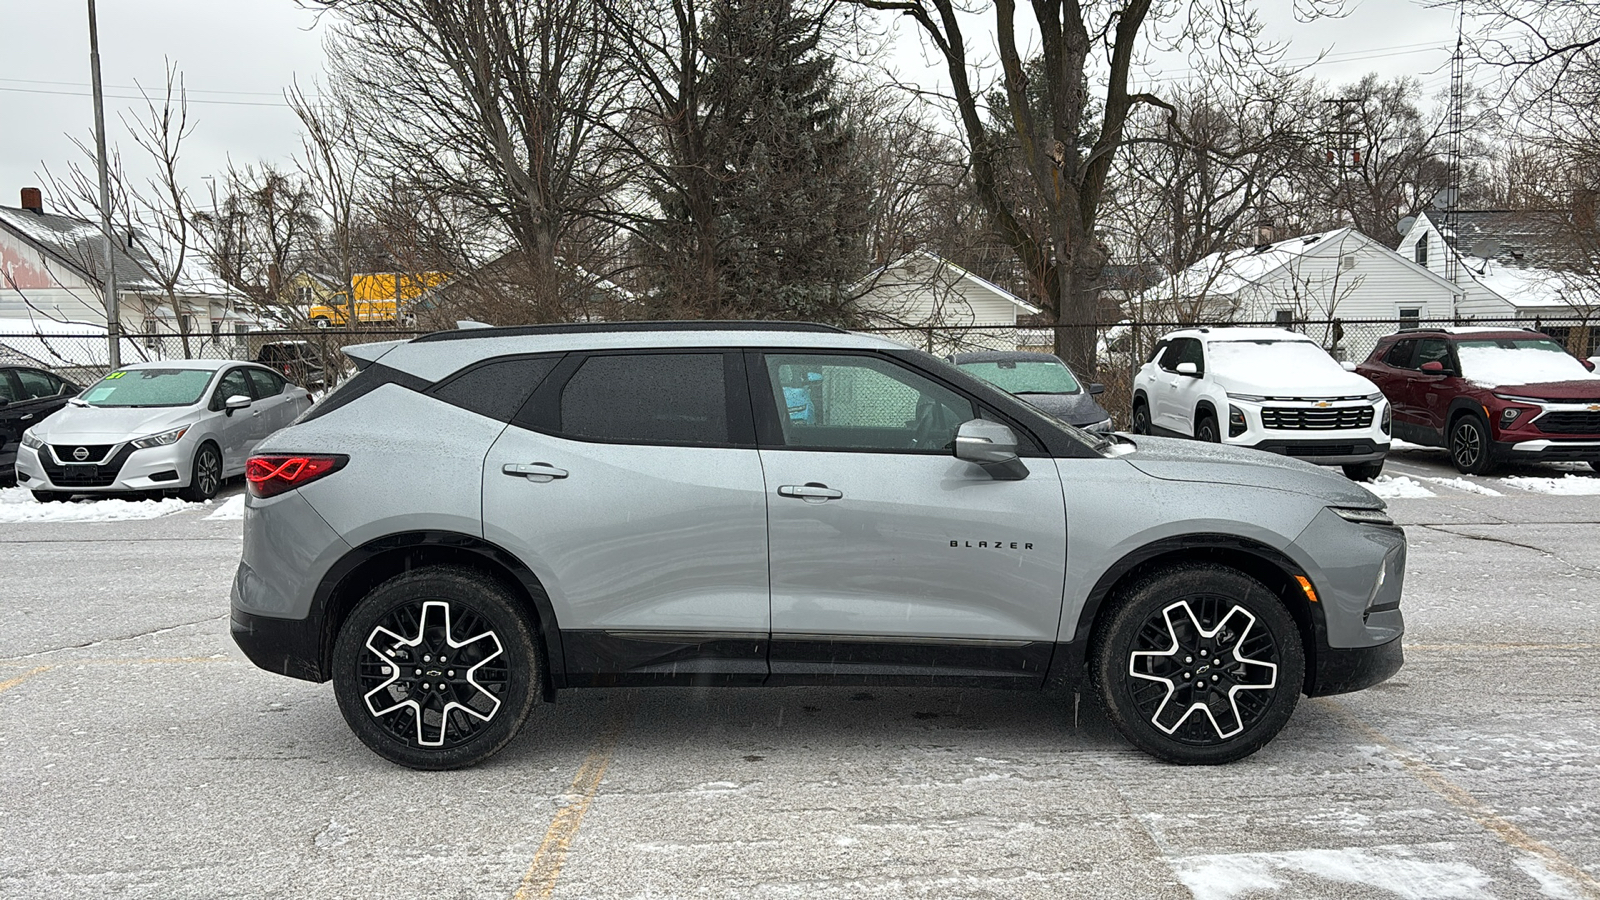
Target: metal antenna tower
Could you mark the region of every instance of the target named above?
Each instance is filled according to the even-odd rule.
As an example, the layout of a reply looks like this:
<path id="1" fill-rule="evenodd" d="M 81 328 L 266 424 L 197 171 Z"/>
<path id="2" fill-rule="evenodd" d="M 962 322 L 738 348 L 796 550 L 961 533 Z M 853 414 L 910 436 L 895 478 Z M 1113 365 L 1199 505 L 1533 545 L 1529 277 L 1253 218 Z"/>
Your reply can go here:
<path id="1" fill-rule="evenodd" d="M 1459 205 L 1461 193 L 1464 87 L 1464 3 L 1458 3 L 1457 16 L 1457 42 L 1451 63 L 1450 94 L 1448 117 L 1448 134 L 1447 183 L 1445 191 L 1441 235 L 1444 239 L 1445 277 L 1455 283 L 1459 270 Z"/>

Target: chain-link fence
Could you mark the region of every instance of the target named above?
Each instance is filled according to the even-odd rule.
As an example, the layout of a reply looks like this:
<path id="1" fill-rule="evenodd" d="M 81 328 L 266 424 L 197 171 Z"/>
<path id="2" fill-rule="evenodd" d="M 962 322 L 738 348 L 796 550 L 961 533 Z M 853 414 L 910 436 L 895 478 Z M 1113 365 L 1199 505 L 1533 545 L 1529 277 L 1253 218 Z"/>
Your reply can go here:
<path id="1" fill-rule="evenodd" d="M 274 368 L 294 382 L 310 388 L 331 387 L 355 371 L 352 363 L 342 352 L 345 346 L 392 340 L 408 340 L 424 332 L 413 330 L 351 330 L 335 328 L 304 331 L 254 331 L 239 333 L 175 333 L 123 335 L 119 347 L 122 364 L 189 359 L 229 359 L 258 361 Z M 109 372 L 110 343 L 104 332 L 95 333 L 92 329 L 19 332 L 9 333 L 0 324 L 0 365 L 20 365 L 45 369 L 82 386 L 93 382 Z"/>
<path id="2" fill-rule="evenodd" d="M 1055 353 L 1058 335 L 1062 346 L 1076 345 L 1080 337 L 1094 348 L 1095 368 L 1092 380 L 1105 386 L 1100 400 L 1121 428 L 1126 426 L 1131 401 L 1133 376 L 1150 357 L 1160 339 L 1168 333 L 1186 328 L 1255 327 L 1287 328 L 1310 337 L 1341 362 L 1365 361 L 1382 337 L 1403 330 L 1450 326 L 1532 329 L 1554 338 L 1576 356 L 1588 358 L 1600 351 L 1600 323 L 1576 318 L 1476 319 L 1469 322 L 1451 319 L 1337 319 L 1287 322 L 1277 321 L 1214 323 L 1142 322 L 1127 320 L 1114 323 L 1036 327 L 1012 326 L 905 327 L 864 329 L 869 332 L 943 357 L 965 352 L 1016 350 Z"/>

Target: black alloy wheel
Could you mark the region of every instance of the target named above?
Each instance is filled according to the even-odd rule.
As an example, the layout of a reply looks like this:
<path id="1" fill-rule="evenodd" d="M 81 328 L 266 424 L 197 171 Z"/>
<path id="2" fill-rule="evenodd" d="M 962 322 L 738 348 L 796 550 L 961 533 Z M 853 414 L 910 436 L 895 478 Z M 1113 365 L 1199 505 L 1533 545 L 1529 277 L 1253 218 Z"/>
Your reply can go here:
<path id="1" fill-rule="evenodd" d="M 1142 401 L 1137 401 L 1133 406 L 1130 430 L 1136 434 L 1147 435 L 1152 433 L 1148 404 Z"/>
<path id="2" fill-rule="evenodd" d="M 213 498 L 220 488 L 223 480 L 221 454 L 215 445 L 208 441 L 201 444 L 194 457 L 189 485 L 178 491 L 179 497 L 187 502 L 204 502 Z"/>
<path id="3" fill-rule="evenodd" d="M 378 755 L 409 768 L 435 770 L 472 766 L 499 751 L 516 735 L 536 698 L 541 672 L 533 632 L 514 598 L 500 584 L 467 568 L 429 567 L 402 574 L 377 587 L 358 604 L 340 630 L 335 644 L 333 680 L 340 711 L 359 739 Z"/>
<path id="4" fill-rule="evenodd" d="M 1221 437 L 1216 418 L 1209 414 L 1202 414 L 1197 421 L 1195 432 L 1195 438 L 1200 441 L 1211 443 L 1221 443 Z"/>
<path id="5" fill-rule="evenodd" d="M 1461 416 L 1452 424 L 1449 435 L 1449 450 L 1452 462 L 1460 473 L 1485 475 L 1493 469 L 1490 441 L 1487 427 L 1479 416 L 1469 413 Z"/>
<path id="6" fill-rule="evenodd" d="M 1216 564 L 1185 564 L 1158 570 L 1123 593 L 1119 605 L 1097 627 L 1091 647 L 1091 675 L 1111 722 L 1135 746 L 1161 759 L 1180 764 L 1222 764 L 1256 753 L 1284 727 L 1296 706 L 1303 682 L 1305 661 L 1299 630 L 1281 600 L 1260 582 L 1236 570 Z"/>

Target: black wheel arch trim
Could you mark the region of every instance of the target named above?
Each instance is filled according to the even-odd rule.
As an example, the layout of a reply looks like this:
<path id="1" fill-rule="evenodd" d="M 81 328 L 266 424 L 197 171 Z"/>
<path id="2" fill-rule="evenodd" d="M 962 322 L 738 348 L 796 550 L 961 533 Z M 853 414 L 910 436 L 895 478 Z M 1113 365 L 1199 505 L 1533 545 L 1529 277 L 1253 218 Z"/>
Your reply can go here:
<path id="1" fill-rule="evenodd" d="M 1241 569 L 1254 578 L 1260 573 L 1274 573 L 1279 584 L 1267 586 L 1283 594 L 1286 607 L 1299 628 L 1306 659 L 1306 691 L 1313 691 L 1318 659 L 1328 645 L 1326 619 L 1320 603 L 1312 603 L 1289 589 L 1298 577 L 1311 581 L 1306 571 L 1283 552 L 1256 540 L 1225 533 L 1200 533 L 1160 539 L 1130 551 L 1105 570 L 1086 597 L 1070 641 L 1060 644 L 1048 683 L 1054 688 L 1086 683 L 1088 647 L 1095 626 L 1116 588 L 1148 565 L 1186 560 L 1206 560 L 1237 566 L 1242 559 L 1250 562 Z"/>
<path id="2" fill-rule="evenodd" d="M 318 623 L 320 632 L 316 664 L 318 681 L 328 679 L 337 628 L 360 597 L 350 598 L 344 594 L 345 582 L 363 567 L 386 556 L 394 556 L 399 571 L 408 571 L 412 565 L 405 560 L 406 555 L 421 550 L 461 555 L 471 564 L 484 565 L 508 577 L 525 602 L 532 606 L 537 618 L 532 624 L 546 654 L 547 692 L 566 687 L 565 663 L 561 633 L 552 603 L 537 576 L 516 556 L 483 538 L 444 530 L 420 530 L 393 534 L 371 540 L 346 553 L 324 575 L 313 596 L 310 617 Z"/>

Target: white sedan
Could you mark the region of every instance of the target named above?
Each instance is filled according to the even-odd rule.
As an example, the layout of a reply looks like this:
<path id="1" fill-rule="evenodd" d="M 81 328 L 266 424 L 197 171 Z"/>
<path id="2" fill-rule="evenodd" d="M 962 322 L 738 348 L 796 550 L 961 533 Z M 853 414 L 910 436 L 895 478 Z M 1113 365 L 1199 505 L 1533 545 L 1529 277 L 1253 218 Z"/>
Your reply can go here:
<path id="1" fill-rule="evenodd" d="M 174 492 L 187 501 L 204 501 L 214 496 L 225 479 L 243 473 L 248 456 L 262 439 L 287 425 L 312 404 L 312 395 L 262 365 L 225 360 L 181 360 L 133 364 L 112 372 L 70 401 L 67 407 L 24 433 L 16 460 L 17 481 L 42 502 L 64 500 L 75 494 Z"/>

